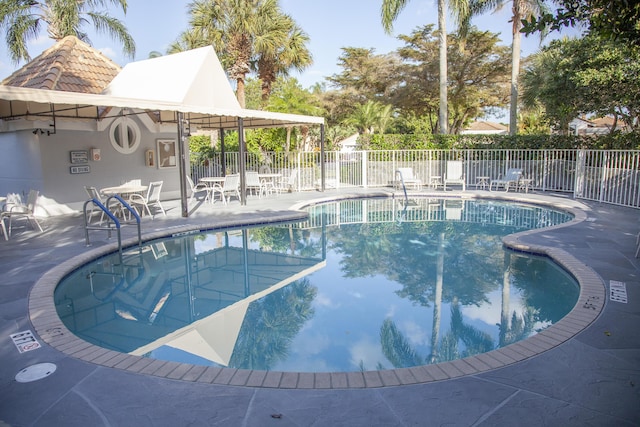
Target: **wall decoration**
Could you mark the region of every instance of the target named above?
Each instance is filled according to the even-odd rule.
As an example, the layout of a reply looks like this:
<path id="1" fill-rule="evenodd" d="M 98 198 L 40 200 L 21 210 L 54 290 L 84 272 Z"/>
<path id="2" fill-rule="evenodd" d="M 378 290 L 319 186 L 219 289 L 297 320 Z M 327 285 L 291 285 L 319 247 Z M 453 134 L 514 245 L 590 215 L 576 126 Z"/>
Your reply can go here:
<path id="1" fill-rule="evenodd" d="M 72 164 L 76 164 L 87 163 L 89 159 L 88 152 L 89 151 L 83 150 L 79 150 L 75 151 L 70 151 L 70 161 Z"/>
<path id="2" fill-rule="evenodd" d="M 157 142 L 158 164 L 158 168 L 171 168 L 177 166 L 176 145 L 176 139 L 158 139 Z"/>
<path id="3" fill-rule="evenodd" d="M 70 173 L 73 174 L 79 174 L 90 173 L 90 166 L 88 165 L 83 165 L 81 166 L 71 166 L 70 169 Z"/>
<path id="4" fill-rule="evenodd" d="M 155 159 L 155 151 L 151 149 L 145 151 L 145 165 L 148 167 L 155 167 L 156 164 Z"/>

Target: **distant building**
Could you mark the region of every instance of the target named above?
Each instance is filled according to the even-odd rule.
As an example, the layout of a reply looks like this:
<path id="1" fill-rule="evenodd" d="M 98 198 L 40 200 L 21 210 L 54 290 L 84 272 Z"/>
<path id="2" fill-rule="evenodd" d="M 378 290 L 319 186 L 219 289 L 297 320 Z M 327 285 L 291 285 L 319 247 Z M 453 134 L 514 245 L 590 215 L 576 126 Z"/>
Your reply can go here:
<path id="1" fill-rule="evenodd" d="M 578 118 L 573 119 L 569 124 L 569 133 L 576 135 L 601 135 L 610 133 L 615 123 L 615 130 L 626 132 L 630 130 L 624 121 L 619 120 L 615 121 L 613 117 L 609 116 L 602 117 L 594 119 Z"/>
<path id="2" fill-rule="evenodd" d="M 499 123 L 492 122 L 486 121 L 474 121 L 467 127 L 461 131 L 461 134 L 469 134 L 492 135 L 504 135 L 508 134 L 508 127 Z"/>
<path id="3" fill-rule="evenodd" d="M 360 136 L 358 132 L 354 134 L 336 143 L 340 147 L 340 152 L 348 152 L 355 151 L 357 143 L 358 137 Z"/>

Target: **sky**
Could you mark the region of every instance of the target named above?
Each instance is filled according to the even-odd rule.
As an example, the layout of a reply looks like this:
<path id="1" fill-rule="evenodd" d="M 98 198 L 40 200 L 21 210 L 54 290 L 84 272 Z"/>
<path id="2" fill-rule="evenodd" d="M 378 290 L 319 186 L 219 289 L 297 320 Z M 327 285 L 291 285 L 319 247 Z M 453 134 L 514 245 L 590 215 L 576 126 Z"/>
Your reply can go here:
<path id="1" fill-rule="evenodd" d="M 400 34 L 408 34 L 417 27 L 437 21 L 437 0 L 410 0 L 394 24 L 393 35 L 386 34 L 382 28 L 380 17 L 381 0 L 280 0 L 281 9 L 293 17 L 296 22 L 310 37 L 309 47 L 315 63 L 302 74 L 293 74 L 304 88 L 308 88 L 330 76 L 341 71 L 337 63 L 344 47 L 374 48 L 376 54 L 385 54 L 403 45 L 395 38 Z M 118 9 L 109 10 L 109 14 L 122 20 L 136 42 L 136 54 L 134 59 L 125 57 L 119 44 L 107 36 L 96 34 L 91 27 L 84 28 L 89 34 L 93 46 L 122 66 L 131 61 L 147 59 L 152 51 L 165 53 L 168 47 L 188 25 L 187 5 L 190 1 L 166 0 L 130 0 L 126 16 Z M 505 7 L 502 11 L 476 18 L 471 22 L 480 29 L 499 33 L 504 45 L 511 45 L 510 7 Z M 15 64 L 8 57 L 6 45 L 3 38 L 0 47 L 0 78 L 5 78 L 25 63 Z M 29 54 L 34 57 L 53 44 L 44 30 L 37 41 L 29 45 Z M 522 39 L 523 57 L 540 49 L 540 36 L 534 35 Z M 451 32 L 454 27 L 452 17 L 447 15 L 448 28 Z M 551 36 L 543 42 L 551 41 Z"/>

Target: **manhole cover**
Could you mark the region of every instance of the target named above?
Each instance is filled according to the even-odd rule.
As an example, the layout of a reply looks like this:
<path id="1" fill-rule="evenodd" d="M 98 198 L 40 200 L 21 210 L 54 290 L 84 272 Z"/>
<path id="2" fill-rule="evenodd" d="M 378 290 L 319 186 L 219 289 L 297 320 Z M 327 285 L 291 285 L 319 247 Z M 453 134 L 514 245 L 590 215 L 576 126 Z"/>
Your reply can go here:
<path id="1" fill-rule="evenodd" d="M 17 382 L 24 383 L 35 381 L 39 380 L 48 376 L 52 374 L 57 368 L 55 364 L 51 363 L 42 363 L 34 365 L 25 368 L 18 373 L 15 378 Z"/>

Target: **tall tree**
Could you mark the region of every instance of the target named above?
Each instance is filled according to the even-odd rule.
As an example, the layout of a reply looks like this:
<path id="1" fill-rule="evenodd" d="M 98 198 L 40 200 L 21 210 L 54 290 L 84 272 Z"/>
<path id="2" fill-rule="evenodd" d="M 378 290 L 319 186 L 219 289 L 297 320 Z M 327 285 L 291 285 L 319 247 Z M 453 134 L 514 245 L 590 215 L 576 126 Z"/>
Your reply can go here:
<path id="1" fill-rule="evenodd" d="M 42 1 L 26 0 L 7 0 L 0 2 L 0 27 L 6 34 L 5 38 L 10 57 L 16 63 L 22 60 L 27 61 L 31 59 L 27 49 L 27 44 L 30 40 L 34 40 L 38 37 L 43 26 L 46 26 L 49 37 L 57 41 L 67 36 L 72 35 L 85 42 L 91 44 L 89 37 L 83 28 L 85 24 L 90 22 L 95 30 L 100 33 L 104 32 L 122 43 L 124 53 L 132 58 L 135 54 L 135 42 L 122 22 L 104 12 L 100 12 L 98 8 L 107 8 L 111 4 L 121 7 L 125 14 L 127 9 L 127 0 L 46 0 Z"/>
<path id="2" fill-rule="evenodd" d="M 464 39 L 458 32 L 449 35 L 448 74 L 449 94 L 448 101 L 450 133 L 459 133 L 471 118 L 481 116 L 486 109 L 505 105 L 508 98 L 507 86 L 508 82 L 509 56 L 507 47 L 497 45 L 500 41 L 497 34 L 470 27 Z M 432 25 L 416 28 L 410 35 L 400 35 L 398 38 L 406 43 L 397 50 L 405 65 L 399 69 L 396 78 L 401 83 L 394 85 L 393 104 L 404 112 L 408 112 L 431 120 L 436 115 L 438 95 L 438 84 L 436 76 L 438 65 L 438 41 Z"/>
<path id="3" fill-rule="evenodd" d="M 259 52 L 258 63 L 258 76 L 262 83 L 262 99 L 263 105 L 267 102 L 272 91 L 272 87 L 278 76 L 288 77 L 290 69 L 302 71 L 312 64 L 312 56 L 306 45 L 309 41 L 309 37 L 302 29 L 298 27 L 290 16 L 281 14 L 276 21 L 268 23 L 273 29 L 266 29 L 265 33 L 270 36 L 260 40 L 256 48 Z"/>
<path id="4" fill-rule="evenodd" d="M 470 0 L 469 8 L 470 12 L 465 18 L 469 20 L 471 16 L 485 13 L 491 10 L 500 10 L 506 3 L 511 2 L 512 6 L 512 17 L 510 22 L 512 23 L 512 48 L 511 71 L 510 112 L 510 120 L 509 131 L 511 135 L 515 135 L 517 132 L 519 75 L 520 71 L 521 47 L 521 38 L 522 20 L 540 16 L 546 9 L 544 5 L 544 0 Z"/>
<path id="5" fill-rule="evenodd" d="M 271 67 L 271 71 L 264 71 L 269 88 L 277 75 L 285 72 L 283 67 L 307 67 L 310 63 L 310 53 L 307 63 L 301 56 L 302 46 L 286 45 L 290 42 L 301 43 L 306 42 L 293 20 L 282 13 L 277 0 L 196 0 L 188 5 L 191 30 L 207 43 L 213 45 L 231 79 L 235 80 L 237 97 L 241 106 L 245 108 L 245 82 L 248 74 L 255 69 L 255 64 L 259 62 L 259 58 L 263 58 L 262 65 Z M 287 56 L 295 46 L 298 56 Z M 283 60 L 280 64 L 274 63 Z"/>
<path id="6" fill-rule="evenodd" d="M 558 0 L 554 2 L 558 7 L 554 13 L 546 12 L 537 18 L 533 17 L 525 20 L 523 31 L 528 34 L 535 32 L 560 30 L 564 27 L 584 26 L 590 34 L 633 45 L 640 47 L 640 1 L 585 0 Z"/>
<path id="7" fill-rule="evenodd" d="M 640 79 L 640 49 L 597 36 L 592 35 L 579 39 L 563 39 L 554 41 L 537 53 L 531 56 L 531 65 L 527 68 L 523 77 L 523 101 L 530 106 L 543 105 L 546 116 L 558 131 L 567 132 L 569 122 L 580 115 L 595 115 L 599 117 L 609 115 L 622 120 L 634 129 L 640 129 Z"/>
<path id="8" fill-rule="evenodd" d="M 440 133 L 444 134 L 448 133 L 447 71 L 447 35 L 445 13 L 446 15 L 446 7 L 445 0 L 438 0 L 438 21 L 439 43 L 439 98 L 440 102 L 439 107 L 438 122 Z M 381 16 L 383 27 L 386 32 L 390 33 L 392 29 L 393 23 L 407 4 L 409 0 L 382 0 Z M 460 21 L 464 20 L 468 14 L 468 0 L 450 0 L 450 4 L 454 13 L 458 15 Z"/>

